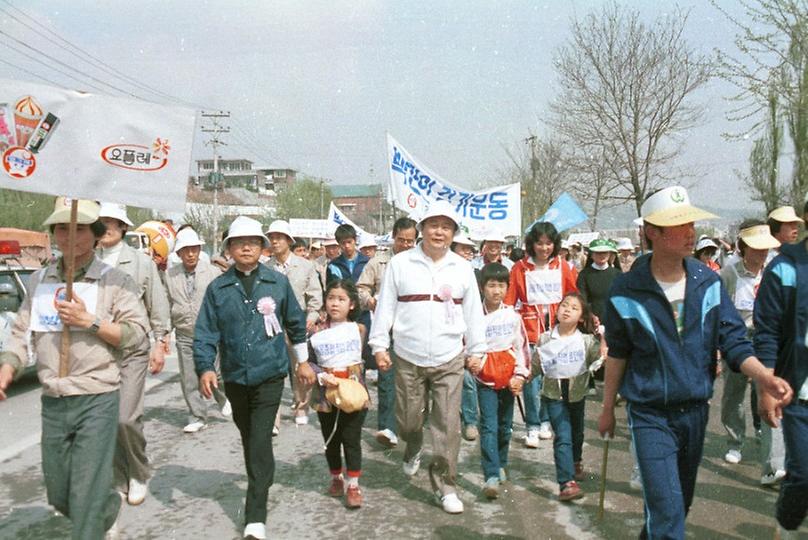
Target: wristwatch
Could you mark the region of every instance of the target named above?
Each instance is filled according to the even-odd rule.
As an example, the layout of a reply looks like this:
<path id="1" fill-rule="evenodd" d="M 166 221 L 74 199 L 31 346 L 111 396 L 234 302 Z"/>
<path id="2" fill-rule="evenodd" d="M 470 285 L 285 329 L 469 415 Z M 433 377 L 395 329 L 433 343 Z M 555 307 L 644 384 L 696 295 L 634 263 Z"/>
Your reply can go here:
<path id="1" fill-rule="evenodd" d="M 100 328 L 101 320 L 97 316 L 91 325 L 88 330 L 93 334 L 97 334 Z"/>

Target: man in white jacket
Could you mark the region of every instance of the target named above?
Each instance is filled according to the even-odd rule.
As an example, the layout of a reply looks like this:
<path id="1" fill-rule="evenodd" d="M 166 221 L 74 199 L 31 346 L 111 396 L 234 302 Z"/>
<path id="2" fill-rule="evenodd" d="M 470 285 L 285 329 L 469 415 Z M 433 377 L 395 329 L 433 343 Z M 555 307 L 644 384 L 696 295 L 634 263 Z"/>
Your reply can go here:
<path id="1" fill-rule="evenodd" d="M 379 368 L 384 371 L 391 367 L 389 349 L 391 328 L 396 361 L 396 417 L 400 438 L 406 442 L 403 467 L 406 475 L 413 476 L 420 467 L 423 437 L 424 410 L 430 410 L 430 428 L 433 444 L 433 455 L 429 470 L 432 487 L 447 513 L 463 513 L 463 504 L 456 494 L 456 472 L 460 441 L 460 410 L 463 370 L 467 364 L 472 371 L 479 370 L 480 359 L 486 348 L 484 316 L 477 284 L 473 270 L 467 262 L 449 249 L 458 227 L 458 219 L 448 201 L 433 202 L 419 225 L 424 240 L 415 248 L 398 254 L 391 259 L 382 284 L 369 340 Z M 431 392 L 432 404 L 426 407 Z"/>

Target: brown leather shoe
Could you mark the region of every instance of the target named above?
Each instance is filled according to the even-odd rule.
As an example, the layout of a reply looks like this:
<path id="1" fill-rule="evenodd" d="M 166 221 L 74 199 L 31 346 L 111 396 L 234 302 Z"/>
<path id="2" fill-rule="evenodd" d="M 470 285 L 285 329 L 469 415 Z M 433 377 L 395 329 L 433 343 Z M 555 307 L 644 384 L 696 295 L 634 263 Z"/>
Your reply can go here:
<path id="1" fill-rule="evenodd" d="M 342 497 L 344 493 L 344 479 L 340 477 L 336 477 L 332 478 L 332 482 L 328 490 L 328 495 L 332 497 Z"/>
<path id="2" fill-rule="evenodd" d="M 362 493 L 359 486 L 349 486 L 346 491 L 345 495 L 346 499 L 346 506 L 353 509 L 360 508 L 362 504 Z"/>
<path id="3" fill-rule="evenodd" d="M 559 501 L 569 501 L 583 497 L 583 492 L 574 480 L 573 480 L 566 483 L 561 490 L 559 496 Z"/>

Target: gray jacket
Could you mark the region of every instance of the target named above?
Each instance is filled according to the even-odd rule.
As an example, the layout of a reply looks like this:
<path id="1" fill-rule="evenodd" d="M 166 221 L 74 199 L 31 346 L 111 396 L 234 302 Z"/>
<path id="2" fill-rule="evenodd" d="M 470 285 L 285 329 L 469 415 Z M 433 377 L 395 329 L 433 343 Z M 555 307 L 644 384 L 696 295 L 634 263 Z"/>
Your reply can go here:
<path id="1" fill-rule="evenodd" d="M 171 266 L 167 271 L 165 277 L 165 282 L 170 305 L 171 323 L 178 334 L 190 337 L 194 336 L 194 326 L 208 285 L 222 273 L 218 267 L 200 259 L 194 271 L 194 292 L 189 296 L 186 285 L 186 272 L 182 263 Z"/>
<path id="2" fill-rule="evenodd" d="M 270 268 L 283 274 L 288 278 L 299 305 L 305 311 L 307 322 L 319 320 L 319 311 L 323 305 L 323 289 L 315 265 L 311 262 L 290 252 L 285 269 L 273 255 L 264 264 Z"/>

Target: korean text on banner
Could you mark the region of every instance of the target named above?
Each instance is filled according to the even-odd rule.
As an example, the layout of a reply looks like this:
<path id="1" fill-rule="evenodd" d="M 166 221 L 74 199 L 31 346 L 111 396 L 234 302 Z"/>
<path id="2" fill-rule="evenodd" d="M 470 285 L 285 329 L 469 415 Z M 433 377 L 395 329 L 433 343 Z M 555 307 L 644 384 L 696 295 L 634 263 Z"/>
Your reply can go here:
<path id="1" fill-rule="evenodd" d="M 332 202 L 331 202 L 327 219 L 329 223 L 329 231 L 332 235 L 339 225 L 346 224 L 351 225 L 356 231 L 358 238 L 370 234 L 357 225 L 349 218 Z"/>
<path id="2" fill-rule="evenodd" d="M 445 200 L 453 204 L 462 226 L 471 238 L 481 232 L 494 228 L 509 236 L 521 236 L 521 189 L 518 183 L 476 191 L 472 191 L 461 188 L 441 178 L 403 148 L 389 133 L 387 139 L 390 174 L 390 200 L 397 207 L 415 217 L 422 215 L 433 200 Z"/>
<path id="3" fill-rule="evenodd" d="M 85 93 L 44 85 L 0 78 L 0 187 L 30 192 L 106 201 L 167 211 L 184 212 L 196 113 L 190 109 L 164 106 L 135 100 Z"/>

